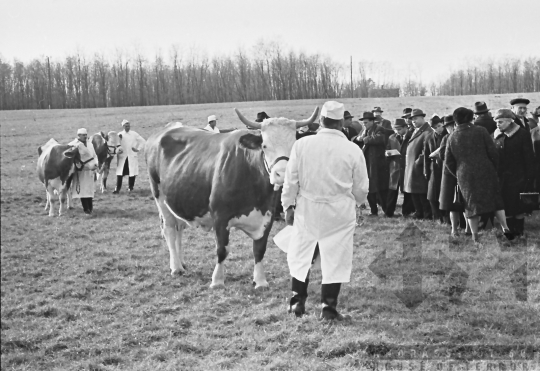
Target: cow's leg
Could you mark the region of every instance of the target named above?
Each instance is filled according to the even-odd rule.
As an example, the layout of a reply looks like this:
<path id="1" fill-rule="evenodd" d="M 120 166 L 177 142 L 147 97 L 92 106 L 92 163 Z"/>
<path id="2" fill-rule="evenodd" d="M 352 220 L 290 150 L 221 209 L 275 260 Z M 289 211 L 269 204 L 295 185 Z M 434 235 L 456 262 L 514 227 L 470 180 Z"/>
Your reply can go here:
<path id="1" fill-rule="evenodd" d="M 110 168 L 110 162 L 109 160 L 105 160 L 107 161 L 103 164 L 102 173 L 98 176 L 100 176 L 100 188 L 102 193 L 104 193 L 106 190 L 106 184 Z"/>
<path id="2" fill-rule="evenodd" d="M 48 190 L 46 188 L 46 204 L 44 209 L 46 212 L 49 207 L 50 205 L 50 198 Z"/>
<path id="3" fill-rule="evenodd" d="M 185 224 L 183 221 L 179 220 L 171 213 L 166 205 L 159 199 L 156 202 L 159 211 L 162 234 L 166 241 L 170 255 L 170 267 L 172 276 L 181 275 L 185 273 L 185 270 L 182 264 L 183 256 L 182 241 L 181 241 L 183 229 L 185 228 Z"/>
<path id="4" fill-rule="evenodd" d="M 254 276 L 253 281 L 255 289 L 268 287 L 268 283 L 265 276 L 264 265 L 263 261 L 266 250 L 268 238 L 272 227 L 273 221 L 273 217 L 269 223 L 266 227 L 263 237 L 261 239 L 253 241 L 253 253 L 255 262 L 254 269 Z"/>
<path id="5" fill-rule="evenodd" d="M 182 273 L 183 272 L 185 272 L 186 266 L 185 258 L 184 253 L 184 247 L 182 243 L 182 239 L 184 228 L 185 230 L 186 225 L 183 221 L 179 220 L 177 220 L 176 227 L 176 237 L 175 242 L 176 254 L 177 254 L 180 265 L 183 269 Z"/>
<path id="6" fill-rule="evenodd" d="M 55 208 L 55 202 L 56 202 L 54 193 L 54 189 L 50 183 L 47 187 L 47 191 L 49 203 L 49 216 L 55 216 L 54 212 Z"/>
<path id="7" fill-rule="evenodd" d="M 222 223 L 216 222 L 214 225 L 216 235 L 217 261 L 212 277 L 212 282 L 209 288 L 215 288 L 224 286 L 225 275 L 224 268 L 224 261 L 228 254 L 229 235 L 229 231 L 226 227 L 226 223 Z"/>
<path id="8" fill-rule="evenodd" d="M 59 194 L 60 205 L 59 210 L 59 216 L 60 216 L 64 215 L 67 211 L 68 207 L 67 206 L 68 193 L 71 193 L 65 188 L 63 188 L 58 192 Z"/>
<path id="9" fill-rule="evenodd" d="M 66 191 L 67 199 L 67 208 L 70 209 L 74 209 L 73 202 L 72 193 L 71 189 L 69 189 Z"/>

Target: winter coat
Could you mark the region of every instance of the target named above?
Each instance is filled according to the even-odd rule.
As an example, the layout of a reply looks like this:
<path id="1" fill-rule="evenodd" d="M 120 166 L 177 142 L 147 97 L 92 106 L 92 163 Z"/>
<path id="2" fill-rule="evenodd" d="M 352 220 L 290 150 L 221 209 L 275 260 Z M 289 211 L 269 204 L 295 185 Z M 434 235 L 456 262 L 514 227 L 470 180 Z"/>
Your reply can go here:
<path id="1" fill-rule="evenodd" d="M 124 130 L 117 135 L 121 138 L 121 143 L 120 143 L 122 151 L 119 151 L 117 157 L 117 162 L 116 175 L 120 176 L 124 175 L 123 170 L 126 159 L 128 159 L 129 171 L 129 177 L 137 176 L 139 172 L 138 161 L 138 152 L 133 151 L 132 148 L 134 148 L 140 151 L 144 148 L 145 140 L 137 133 L 132 130 L 128 132 Z"/>
<path id="2" fill-rule="evenodd" d="M 403 193 L 403 185 L 405 169 L 405 160 L 407 148 L 411 134 L 408 130 L 407 132 L 402 140 L 401 145 L 398 139 L 397 134 L 394 134 L 389 137 L 387 146 L 387 150 L 391 150 L 394 149 L 400 152 L 400 156 L 391 156 L 387 157 L 389 166 L 389 189 L 396 190 L 399 188 Z"/>
<path id="3" fill-rule="evenodd" d="M 493 140 L 485 129 L 471 124 L 460 124 L 448 138 L 444 163 L 444 173 L 452 175 L 456 177 L 462 194 L 467 218 L 503 209 L 503 205 L 497 175 L 498 153 Z"/>
<path id="4" fill-rule="evenodd" d="M 459 212 L 465 212 L 464 207 L 454 204 L 455 188 L 457 184 L 457 179 L 454 175 L 444 171 L 444 166 L 445 156 L 448 138 L 450 137 L 450 133 L 449 135 L 444 136 L 441 142 L 440 149 L 441 160 L 443 163 L 443 170 L 441 179 L 441 183 L 439 201 L 439 206 L 440 210 L 452 211 Z"/>
<path id="5" fill-rule="evenodd" d="M 500 157 L 498 172 L 505 212 L 507 217 L 512 217 L 523 213 L 520 200 L 520 193 L 533 191 L 536 166 L 535 165 L 536 160 L 531 139 L 530 134 L 527 130 L 520 127 L 519 129 L 508 136 L 498 130 L 494 132 L 496 146 L 498 150 Z"/>
<path id="6" fill-rule="evenodd" d="M 419 130 L 411 136 L 407 149 L 406 156 L 406 164 L 404 180 L 404 192 L 420 194 L 427 194 L 428 188 L 428 182 L 424 175 L 424 152 L 425 142 L 433 130 L 427 122 L 421 126 Z"/>
<path id="7" fill-rule="evenodd" d="M 446 134 L 446 130 L 440 135 L 434 132 L 429 135 L 425 143 L 424 154 L 424 174 L 428 182 L 428 187 L 427 198 L 429 201 L 436 202 L 439 200 L 441 180 L 442 180 L 442 169 L 443 163 L 440 156 L 429 157 L 431 153 L 435 152 L 439 148 L 443 138 Z"/>
<path id="8" fill-rule="evenodd" d="M 493 133 L 497 128 L 497 127 L 496 123 L 492 117 L 488 116 L 480 116 L 474 121 L 474 125 L 480 126 L 485 128 L 491 136 Z"/>
<path id="9" fill-rule="evenodd" d="M 388 165 L 385 154 L 387 141 L 386 140 L 385 129 L 377 125 L 373 125 L 371 129 L 367 129 L 361 137 L 356 137 L 363 139 L 363 142 L 358 142 L 357 140 L 353 140 L 354 143 L 358 144 L 363 151 L 365 158 L 369 179 L 369 192 L 372 193 L 387 190 L 389 186 L 389 172 Z"/>

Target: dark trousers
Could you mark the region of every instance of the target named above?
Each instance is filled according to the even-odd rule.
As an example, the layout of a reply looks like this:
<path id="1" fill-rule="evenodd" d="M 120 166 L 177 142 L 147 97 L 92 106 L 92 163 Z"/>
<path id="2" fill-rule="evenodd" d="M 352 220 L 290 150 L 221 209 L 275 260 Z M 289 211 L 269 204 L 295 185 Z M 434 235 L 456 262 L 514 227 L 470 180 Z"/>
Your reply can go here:
<path id="1" fill-rule="evenodd" d="M 384 213 L 386 213 L 387 207 L 388 190 L 380 190 L 382 191 L 368 193 L 367 199 L 371 210 L 372 215 L 373 214 L 378 214 L 378 208 L 377 204 L 380 204 L 382 209 Z"/>
<path id="2" fill-rule="evenodd" d="M 393 216 L 395 211 L 399 194 L 400 186 L 398 189 L 394 190 L 389 189 L 388 192 L 386 208 L 386 215 Z M 404 195 L 402 209 L 402 215 L 406 216 L 414 212 L 415 210 L 410 193 L 405 193 L 404 191 Z"/>
<path id="3" fill-rule="evenodd" d="M 431 205 L 427 199 L 427 194 L 411 193 L 412 200 L 415 208 L 415 217 L 420 218 L 427 219 L 431 219 L 432 217 Z"/>
<path id="4" fill-rule="evenodd" d="M 93 210 L 93 198 L 80 198 L 83 209 L 85 213 L 91 213 Z"/>
<path id="5" fill-rule="evenodd" d="M 444 222 L 444 217 L 446 214 L 446 212 L 442 210 L 439 209 L 439 205 L 440 205 L 439 201 L 432 201 L 430 200 L 429 202 L 431 207 L 432 215 L 434 220 L 439 220 L 440 222 Z"/>
<path id="6" fill-rule="evenodd" d="M 116 191 L 120 191 L 121 187 L 122 187 L 123 176 L 117 176 Z M 128 184 L 129 190 L 133 190 L 135 182 L 135 176 L 133 176 L 128 178 Z"/>

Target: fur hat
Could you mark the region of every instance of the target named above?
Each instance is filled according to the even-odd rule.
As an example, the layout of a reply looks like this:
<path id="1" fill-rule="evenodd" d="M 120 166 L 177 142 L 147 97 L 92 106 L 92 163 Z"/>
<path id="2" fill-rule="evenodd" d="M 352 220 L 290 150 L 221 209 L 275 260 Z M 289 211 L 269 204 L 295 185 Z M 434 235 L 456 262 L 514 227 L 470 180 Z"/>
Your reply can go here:
<path id="1" fill-rule="evenodd" d="M 502 118 L 514 119 L 515 118 L 515 114 L 509 109 L 501 108 L 496 111 L 495 114 L 494 120 L 496 120 Z"/>
<path id="2" fill-rule="evenodd" d="M 465 107 L 459 107 L 453 112 L 453 116 L 454 120 L 458 125 L 461 124 L 469 123 L 473 120 L 474 116 L 474 112 L 471 110 Z"/>

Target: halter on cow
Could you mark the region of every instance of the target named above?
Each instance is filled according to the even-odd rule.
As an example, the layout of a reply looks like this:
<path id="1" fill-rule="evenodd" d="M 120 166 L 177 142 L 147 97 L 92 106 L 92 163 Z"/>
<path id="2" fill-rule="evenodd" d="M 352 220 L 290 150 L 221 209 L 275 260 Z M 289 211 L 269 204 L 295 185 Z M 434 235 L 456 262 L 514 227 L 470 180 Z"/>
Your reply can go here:
<path id="1" fill-rule="evenodd" d="M 284 118 L 271 118 L 259 123 L 249 121 L 236 109 L 237 115 L 244 124 L 259 129 L 260 136 L 247 130 L 239 130 L 225 134 L 217 134 L 186 127 L 164 129 L 150 137 L 147 142 L 145 151 L 151 187 L 160 215 L 162 231 L 169 247 L 171 275 L 182 274 L 185 270 L 184 252 L 181 239 L 185 225 L 198 226 L 207 231 L 214 230 L 216 237 L 217 263 L 213 273 L 211 287 L 224 285 L 224 263 L 229 251 L 229 235 L 231 226 L 240 229 L 253 239 L 254 269 L 254 283 L 256 288 L 268 286 L 265 276 L 263 261 L 268 237 L 273 221 L 273 216 L 279 193 L 279 189 L 283 183 L 285 170 L 292 147 L 296 139 L 296 128 L 313 123 L 318 115 L 318 107 L 308 120 L 295 121 Z"/>

